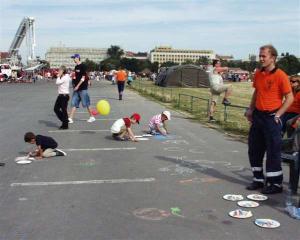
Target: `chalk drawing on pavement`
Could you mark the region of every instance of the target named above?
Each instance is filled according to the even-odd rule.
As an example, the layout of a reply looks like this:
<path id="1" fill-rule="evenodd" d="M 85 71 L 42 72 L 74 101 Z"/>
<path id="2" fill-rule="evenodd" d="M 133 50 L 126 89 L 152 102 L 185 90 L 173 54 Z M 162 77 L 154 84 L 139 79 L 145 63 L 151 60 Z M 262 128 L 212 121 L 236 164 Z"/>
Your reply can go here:
<path id="1" fill-rule="evenodd" d="M 170 216 L 172 214 L 169 212 L 161 209 L 155 208 L 141 208 L 133 211 L 134 216 L 135 216 L 138 218 L 145 220 L 150 220 L 155 221 L 162 220 Z"/>

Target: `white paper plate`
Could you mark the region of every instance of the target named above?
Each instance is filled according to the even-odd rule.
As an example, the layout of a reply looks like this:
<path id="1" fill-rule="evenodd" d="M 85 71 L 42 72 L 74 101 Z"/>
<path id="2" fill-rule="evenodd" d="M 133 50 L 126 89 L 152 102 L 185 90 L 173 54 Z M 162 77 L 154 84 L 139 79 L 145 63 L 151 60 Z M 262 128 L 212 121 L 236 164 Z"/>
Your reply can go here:
<path id="1" fill-rule="evenodd" d="M 17 157 L 15 158 L 15 162 L 18 164 L 28 164 L 32 162 L 34 160 L 35 160 L 33 157 L 23 156 L 19 157 Z"/>
<path id="2" fill-rule="evenodd" d="M 230 201 L 239 201 L 244 199 L 242 195 L 231 194 L 227 194 L 223 196 L 223 199 Z"/>
<path id="3" fill-rule="evenodd" d="M 246 201 L 241 201 L 237 202 L 238 205 L 242 207 L 249 208 L 254 208 L 259 206 L 259 203 L 253 201 L 249 201 L 245 200 Z"/>
<path id="4" fill-rule="evenodd" d="M 252 217 L 253 215 L 251 211 L 246 211 L 241 209 L 238 209 L 234 210 L 230 212 L 229 211 L 229 216 L 234 217 L 232 218 L 236 218 L 243 219 Z"/>
<path id="5" fill-rule="evenodd" d="M 264 201 L 268 199 L 268 197 L 264 195 L 258 194 L 251 194 L 247 196 L 247 198 L 252 200 L 259 201 Z"/>
<path id="6" fill-rule="evenodd" d="M 148 138 L 140 137 L 142 138 L 137 138 L 137 140 L 142 141 L 146 141 L 150 139 Z"/>
<path id="7" fill-rule="evenodd" d="M 16 161 L 17 164 L 21 164 L 21 165 L 25 164 L 29 164 L 33 161 L 31 160 L 26 159 L 22 160 Z"/>
<path id="8" fill-rule="evenodd" d="M 281 225 L 280 224 L 278 221 L 270 219 L 257 219 L 253 222 L 258 226 L 264 228 L 277 228 Z"/>
<path id="9" fill-rule="evenodd" d="M 154 135 L 148 134 L 143 134 L 142 137 L 152 137 Z"/>

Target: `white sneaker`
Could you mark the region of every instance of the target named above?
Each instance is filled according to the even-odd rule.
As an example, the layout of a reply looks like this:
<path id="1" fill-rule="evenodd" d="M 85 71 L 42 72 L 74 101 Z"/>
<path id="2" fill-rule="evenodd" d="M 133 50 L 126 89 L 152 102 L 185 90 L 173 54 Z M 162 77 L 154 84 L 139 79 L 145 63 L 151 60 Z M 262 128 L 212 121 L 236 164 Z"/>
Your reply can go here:
<path id="1" fill-rule="evenodd" d="M 92 116 L 86 121 L 90 123 L 96 121 L 95 117 Z"/>
<path id="2" fill-rule="evenodd" d="M 68 118 L 68 122 L 70 123 L 74 123 L 73 119 L 72 118 Z"/>
<path id="3" fill-rule="evenodd" d="M 63 151 L 59 149 L 55 149 L 56 155 L 57 156 L 66 156 L 67 154 Z"/>

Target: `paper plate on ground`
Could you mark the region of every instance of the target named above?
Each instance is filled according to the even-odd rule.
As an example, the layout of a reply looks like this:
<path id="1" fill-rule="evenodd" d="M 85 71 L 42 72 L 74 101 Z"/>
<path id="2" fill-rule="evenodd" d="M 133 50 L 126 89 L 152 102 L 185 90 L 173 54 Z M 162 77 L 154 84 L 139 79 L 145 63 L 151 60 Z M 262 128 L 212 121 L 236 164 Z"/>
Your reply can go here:
<path id="1" fill-rule="evenodd" d="M 258 226 L 264 228 L 276 228 L 280 226 L 280 223 L 278 221 L 270 219 L 257 219 L 253 222 Z"/>
<path id="2" fill-rule="evenodd" d="M 248 199 L 258 201 L 264 201 L 268 199 L 268 197 L 264 195 L 258 194 L 251 194 L 247 196 Z"/>
<path id="3" fill-rule="evenodd" d="M 237 202 L 238 205 L 242 207 L 249 208 L 254 208 L 259 206 L 259 203 L 253 201 L 249 201 L 245 200 L 246 201 L 241 201 Z"/>
<path id="4" fill-rule="evenodd" d="M 251 211 L 246 211 L 241 209 L 238 209 L 234 210 L 230 212 L 229 211 L 229 216 L 234 217 L 232 218 L 236 218 L 243 219 L 252 217 L 253 215 Z"/>
<path id="5" fill-rule="evenodd" d="M 149 140 L 149 138 L 141 137 L 136 139 L 140 141 L 145 141 Z"/>
<path id="6" fill-rule="evenodd" d="M 15 158 L 15 162 L 18 164 L 27 164 L 31 163 L 34 159 L 33 157 L 21 156 L 22 157 L 17 157 Z"/>
<path id="7" fill-rule="evenodd" d="M 143 134 L 142 137 L 152 137 L 154 135 L 148 134 Z"/>
<path id="8" fill-rule="evenodd" d="M 223 196 L 223 199 L 230 201 L 239 201 L 244 199 L 242 195 L 231 194 L 227 194 Z"/>

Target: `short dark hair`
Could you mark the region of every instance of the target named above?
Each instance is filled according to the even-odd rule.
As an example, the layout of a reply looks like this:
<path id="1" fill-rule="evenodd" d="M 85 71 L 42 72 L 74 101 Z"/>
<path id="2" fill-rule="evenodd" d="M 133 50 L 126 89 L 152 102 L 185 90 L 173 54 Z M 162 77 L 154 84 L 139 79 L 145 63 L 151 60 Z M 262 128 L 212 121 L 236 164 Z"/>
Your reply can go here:
<path id="1" fill-rule="evenodd" d="M 276 59 L 278 55 L 278 53 L 276 49 L 273 45 L 269 44 L 265 45 L 264 45 L 260 47 L 260 50 L 268 49 L 271 55 Z"/>
<path id="2" fill-rule="evenodd" d="M 26 134 L 25 132 L 24 139 L 25 142 L 30 142 L 31 140 L 36 138 L 35 134 L 31 132 L 27 132 Z"/>
<path id="3" fill-rule="evenodd" d="M 218 59 L 214 59 L 212 63 L 213 67 L 219 62 L 221 61 Z"/>

